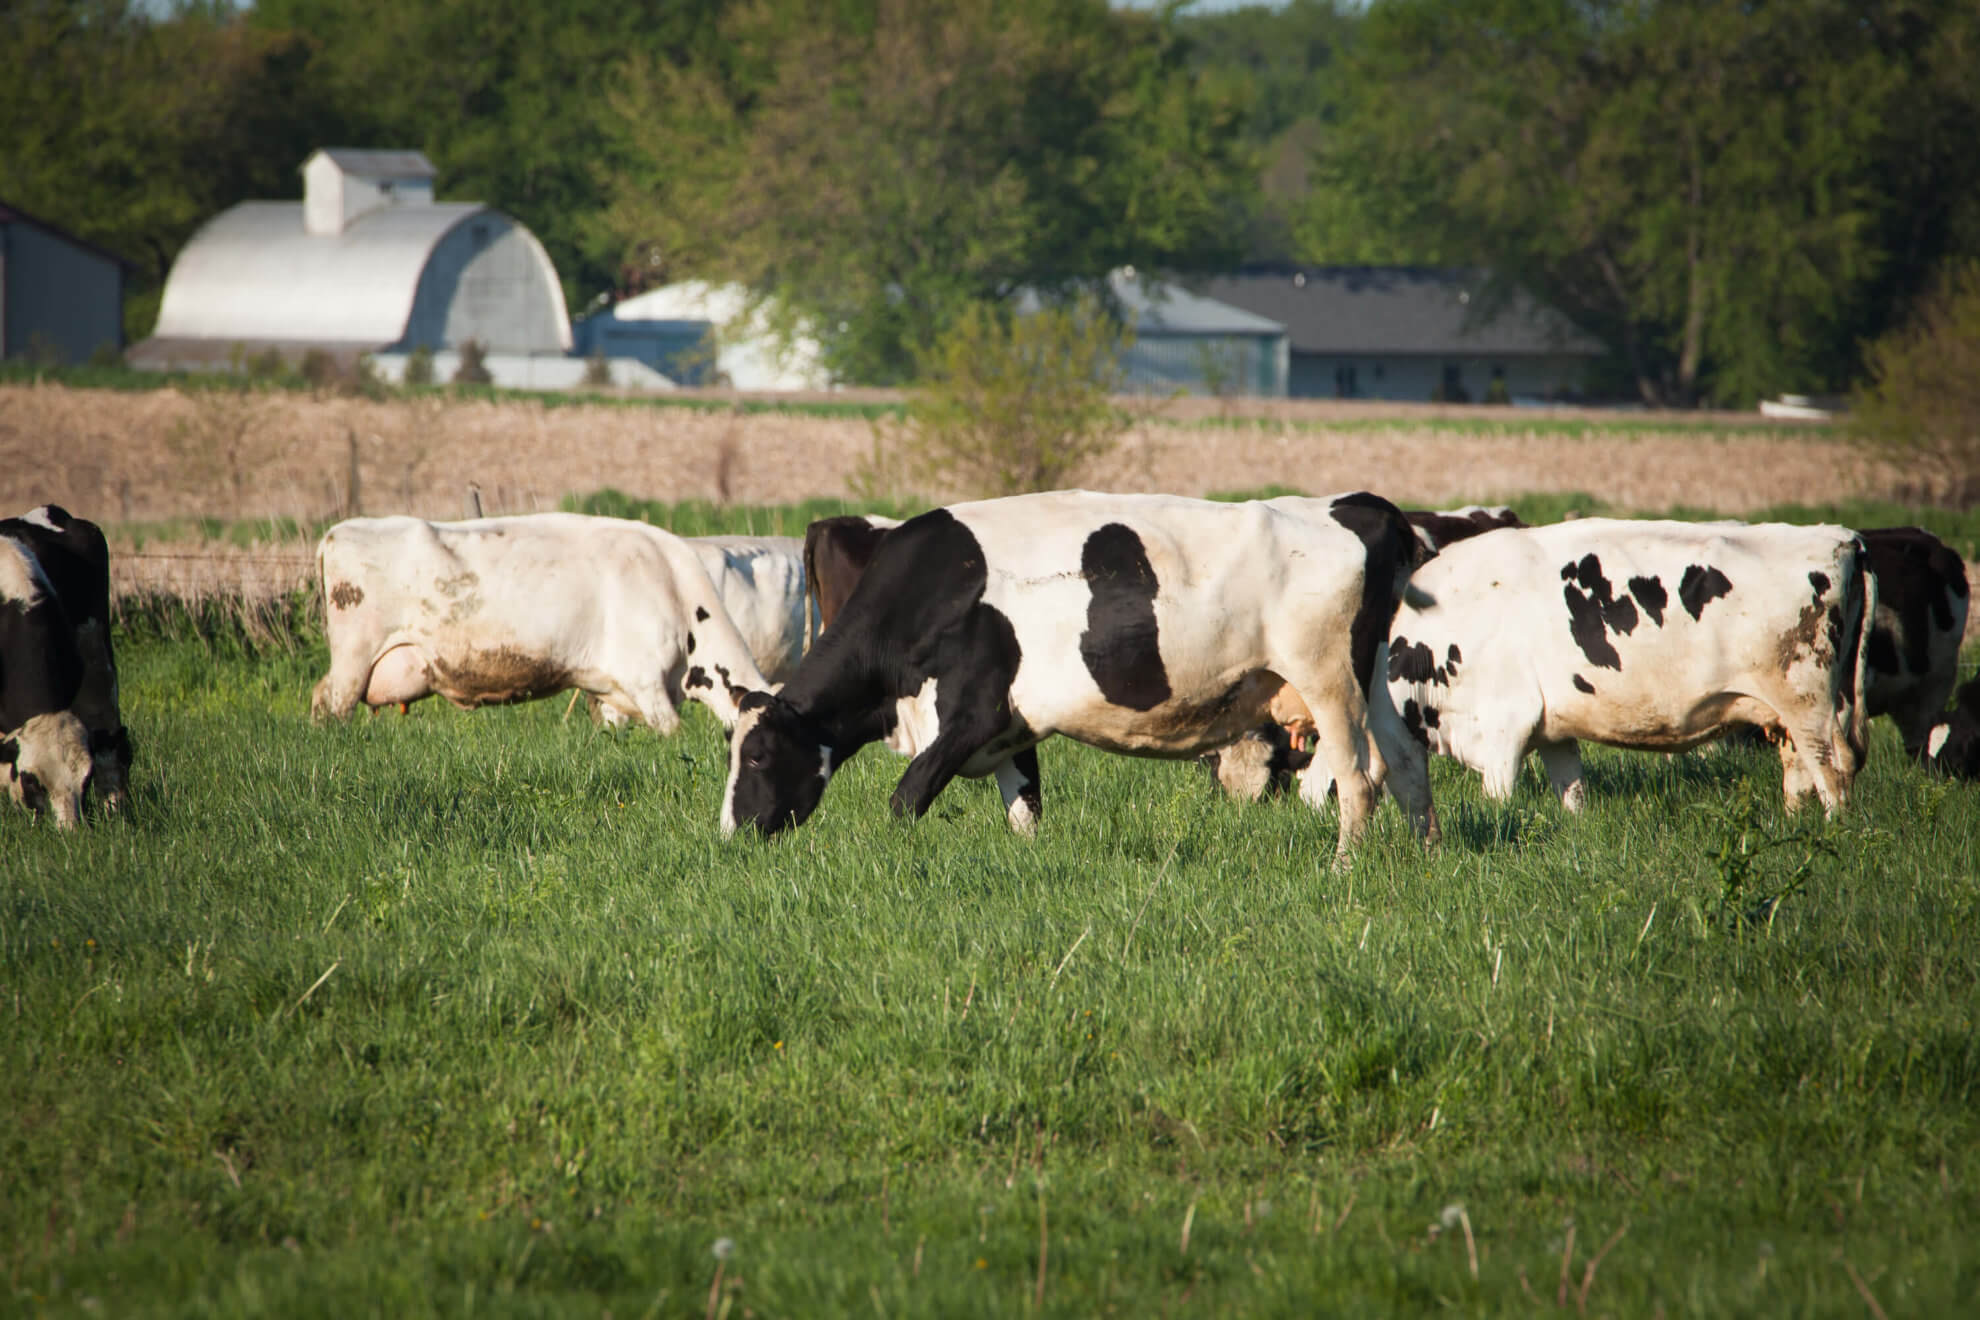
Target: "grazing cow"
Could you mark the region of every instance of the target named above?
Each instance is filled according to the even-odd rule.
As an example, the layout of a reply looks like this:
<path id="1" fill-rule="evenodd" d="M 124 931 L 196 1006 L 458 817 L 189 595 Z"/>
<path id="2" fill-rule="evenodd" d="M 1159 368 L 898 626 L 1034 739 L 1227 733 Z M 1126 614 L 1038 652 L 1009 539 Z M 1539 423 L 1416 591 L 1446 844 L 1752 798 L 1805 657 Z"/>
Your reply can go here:
<path id="1" fill-rule="evenodd" d="M 72 828 L 81 821 L 84 798 L 93 768 L 88 731 L 71 709 L 81 688 L 84 665 L 76 647 L 74 626 L 28 541 L 0 533 L 0 764 L 5 766 L 9 796 L 36 812 L 48 809 L 60 828 Z"/>
<path id="2" fill-rule="evenodd" d="M 1925 759 L 1928 765 L 1942 773 L 1966 779 L 1980 779 L 1980 678 L 1973 678 L 1959 689 L 1954 709 L 1944 714 L 1930 727 L 1924 746 Z"/>
<path id="3" fill-rule="evenodd" d="M 1877 581 L 1877 609 L 1868 647 L 1867 711 L 1870 718 L 1888 713 L 1900 730 L 1907 753 L 1916 760 L 1927 760 L 1926 739 L 1942 715 L 1957 679 L 1959 651 L 1969 609 L 1969 591 L 1964 560 L 1935 536 L 1913 526 L 1861 531 Z"/>
<path id="4" fill-rule="evenodd" d="M 721 601 L 697 551 L 679 536 L 643 523 L 560 512 L 439 524 L 406 517 L 351 519 L 328 529 L 317 549 L 332 667 L 313 692 L 312 713 L 318 717 L 347 717 L 360 701 L 374 707 L 440 694 L 462 708 L 530 700 L 574 687 L 665 735 L 678 727 L 681 700 L 700 699 L 728 726 L 736 720 L 738 697 L 767 683 Z"/>
<path id="5" fill-rule="evenodd" d="M 1490 506 L 1469 505 L 1449 510 L 1417 510 L 1405 511 L 1426 560 L 1450 544 L 1501 528 L 1521 528 L 1526 526 L 1509 506 Z"/>
<path id="6" fill-rule="evenodd" d="M 121 720 L 117 674 L 110 625 L 109 550 L 98 525 L 51 503 L 17 517 L 0 520 L 0 534 L 28 545 L 67 615 L 82 668 L 81 683 L 72 708 L 88 731 L 93 762 L 92 786 L 108 810 L 121 810 L 126 803 L 133 750 L 129 732 Z"/>
<path id="7" fill-rule="evenodd" d="M 1386 761 L 1389 785 L 1426 839 L 1436 835 L 1425 761 L 1386 702 L 1364 700 L 1363 680 L 1378 664 L 1384 633 L 1414 556 L 1413 540 L 1399 510 L 1371 494 L 1230 504 L 1161 496 L 1066 491 L 957 505 L 922 515 L 887 534 L 842 612 L 780 694 L 749 694 L 733 736 L 721 824 L 726 834 L 745 821 L 767 836 L 802 822 L 814 812 L 832 773 L 863 745 L 894 735 L 914 756 L 891 799 L 895 814 L 922 815 L 953 776 L 996 776 L 1013 829 L 1032 833 L 1042 808 L 1035 744 L 1055 733 L 1124 754 L 1176 758 L 1224 745 L 1262 722 L 1273 694 L 1286 685 L 1313 711 L 1323 756 L 1342 786 L 1338 856 L 1344 857 L 1364 826 Z"/>
<path id="8" fill-rule="evenodd" d="M 1537 750 L 1566 809 L 1579 809 L 1584 793 L 1577 738 L 1640 749 L 1679 750 L 1713 739 L 1742 721 L 1783 733 L 1784 794 L 1791 808 L 1812 790 L 1831 814 L 1843 804 L 1864 753 L 1866 651 L 1877 591 L 1862 541 L 1846 528 L 1589 520 L 1504 532 L 1455 545 L 1415 573 L 1393 625 L 1387 658 L 1390 698 L 1419 742 L 1482 772 L 1488 797 L 1509 798 L 1526 752 Z"/>
<path id="9" fill-rule="evenodd" d="M 901 525 L 900 521 L 880 515 L 842 515 L 816 520 L 808 526 L 804 540 L 804 572 L 816 609 L 819 629 L 828 626 L 844 606 L 888 531 Z"/>

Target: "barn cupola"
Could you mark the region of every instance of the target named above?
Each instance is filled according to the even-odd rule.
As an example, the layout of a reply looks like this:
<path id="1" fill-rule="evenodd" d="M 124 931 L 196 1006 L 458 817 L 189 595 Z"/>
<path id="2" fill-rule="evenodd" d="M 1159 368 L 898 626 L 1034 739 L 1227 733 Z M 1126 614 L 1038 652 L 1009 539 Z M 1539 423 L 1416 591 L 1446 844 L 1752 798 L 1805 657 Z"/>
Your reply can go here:
<path id="1" fill-rule="evenodd" d="M 313 153 L 302 166 L 304 178 L 304 228 L 312 236 L 337 236 L 362 215 L 390 206 L 432 206 L 435 169 L 423 153 L 415 150 L 364 150 L 326 147 Z"/>

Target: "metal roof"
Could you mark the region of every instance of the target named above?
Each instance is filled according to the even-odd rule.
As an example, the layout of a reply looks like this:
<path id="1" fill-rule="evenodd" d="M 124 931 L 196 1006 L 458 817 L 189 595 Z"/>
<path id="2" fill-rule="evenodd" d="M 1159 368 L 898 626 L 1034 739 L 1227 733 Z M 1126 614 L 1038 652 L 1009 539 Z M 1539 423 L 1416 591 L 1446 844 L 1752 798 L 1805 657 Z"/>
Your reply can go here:
<path id="1" fill-rule="evenodd" d="M 1489 321 L 1475 321 L 1472 299 L 1486 284 L 1477 272 L 1415 267 L 1274 267 L 1252 267 L 1236 274 L 1205 277 L 1196 286 L 1214 298 L 1284 322 L 1294 352 L 1318 354 L 1531 355 L 1600 355 L 1604 347 L 1558 314 L 1523 296 Z"/>
<path id="2" fill-rule="evenodd" d="M 322 148 L 310 158 L 320 155 L 328 158 L 347 174 L 372 179 L 433 178 L 438 172 L 424 154 L 417 150 L 384 150 L 341 148 Z"/>
<path id="3" fill-rule="evenodd" d="M 479 203 L 438 203 L 381 207 L 353 219 L 341 234 L 322 236 L 305 233 L 302 202 L 245 202 L 221 213 L 195 234 L 175 261 L 165 288 L 155 334 L 166 339 L 264 340 L 381 345 L 395 342 L 404 334 L 427 257 L 449 231 L 479 215 L 501 216 Z M 415 153 L 365 153 L 380 155 L 419 155 Z"/>
<path id="4" fill-rule="evenodd" d="M 112 251 L 82 238 L 67 230 L 0 199 L 0 224 L 17 223 L 31 225 L 77 248 L 88 252 L 128 269 L 136 269 L 136 263 Z"/>
<path id="5" fill-rule="evenodd" d="M 1112 292 L 1138 335 L 1275 335 L 1286 333 L 1286 324 L 1216 297 L 1196 294 L 1178 284 L 1138 277 L 1127 271 L 1115 271 L 1108 277 Z"/>

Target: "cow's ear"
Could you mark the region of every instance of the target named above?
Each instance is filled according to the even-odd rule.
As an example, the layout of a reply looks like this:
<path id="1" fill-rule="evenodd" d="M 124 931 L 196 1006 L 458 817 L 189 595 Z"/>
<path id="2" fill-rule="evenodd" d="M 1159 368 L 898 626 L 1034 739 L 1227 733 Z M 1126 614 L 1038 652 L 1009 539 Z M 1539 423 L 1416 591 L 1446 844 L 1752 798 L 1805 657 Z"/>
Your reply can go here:
<path id="1" fill-rule="evenodd" d="M 19 751 L 19 742 L 17 738 L 10 736 L 0 740 L 0 764 L 12 765 L 17 762 Z"/>
<path id="2" fill-rule="evenodd" d="M 737 701 L 739 712 L 744 713 L 754 710 L 766 709 L 777 700 L 773 693 L 759 690 L 746 690 Z"/>

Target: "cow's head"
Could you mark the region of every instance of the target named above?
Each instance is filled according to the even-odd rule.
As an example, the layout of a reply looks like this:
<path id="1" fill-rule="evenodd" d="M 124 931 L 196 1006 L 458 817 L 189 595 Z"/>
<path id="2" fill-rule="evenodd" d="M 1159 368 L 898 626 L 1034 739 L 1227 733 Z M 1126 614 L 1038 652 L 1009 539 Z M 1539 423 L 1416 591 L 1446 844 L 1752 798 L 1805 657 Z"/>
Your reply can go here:
<path id="1" fill-rule="evenodd" d="M 1313 753 L 1298 746 L 1283 726 L 1268 723 L 1247 733 L 1235 742 L 1217 750 L 1202 754 L 1198 759 L 1229 796 L 1239 801 L 1253 801 L 1288 791 L 1294 782 L 1294 776 L 1312 764 Z"/>
<path id="2" fill-rule="evenodd" d="M 33 812 L 50 811 L 59 828 L 74 828 L 81 820 L 84 795 L 90 783 L 93 768 L 88 735 L 80 719 L 68 712 L 37 715 L 0 740 L 0 764 L 5 766 L 9 795 Z"/>
<path id="3" fill-rule="evenodd" d="M 730 767 L 721 822 L 725 836 L 746 822 L 768 837 L 806 820 L 816 808 L 836 764 L 830 740 L 823 730 L 778 695 L 752 690 L 739 701 L 740 712 L 730 737 Z"/>
<path id="4" fill-rule="evenodd" d="M 1942 773 L 1964 779 L 1980 779 L 1980 679 L 1970 681 L 1960 690 L 1955 708 L 1932 726 L 1926 738 L 1925 754 L 1930 766 Z"/>

